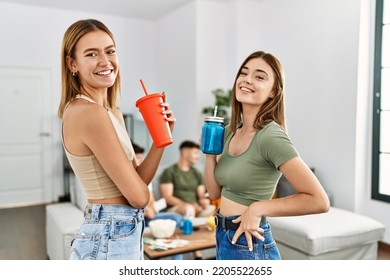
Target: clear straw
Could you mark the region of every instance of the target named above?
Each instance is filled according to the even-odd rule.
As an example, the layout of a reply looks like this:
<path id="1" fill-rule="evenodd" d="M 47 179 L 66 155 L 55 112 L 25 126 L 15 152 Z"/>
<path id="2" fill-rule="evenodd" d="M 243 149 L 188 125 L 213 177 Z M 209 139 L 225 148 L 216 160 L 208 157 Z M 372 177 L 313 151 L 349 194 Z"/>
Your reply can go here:
<path id="1" fill-rule="evenodd" d="M 214 117 L 218 116 L 217 115 L 217 112 L 218 106 L 215 106 L 214 111 Z"/>
<path id="2" fill-rule="evenodd" d="M 144 84 L 141 78 L 140 81 L 140 82 L 146 96 L 147 94 L 148 96 L 148 93 Z"/>

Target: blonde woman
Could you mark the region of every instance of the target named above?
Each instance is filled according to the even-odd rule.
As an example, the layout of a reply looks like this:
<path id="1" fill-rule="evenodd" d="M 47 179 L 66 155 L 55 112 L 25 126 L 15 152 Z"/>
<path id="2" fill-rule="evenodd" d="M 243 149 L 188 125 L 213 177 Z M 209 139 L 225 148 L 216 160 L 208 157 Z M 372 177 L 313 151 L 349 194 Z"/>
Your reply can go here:
<path id="1" fill-rule="evenodd" d="M 122 114 L 115 104 L 120 88 L 120 75 L 118 58 L 113 34 L 102 22 L 92 19 L 76 21 L 65 31 L 62 47 L 62 95 L 58 113 L 62 121 L 63 146 L 73 170 L 83 186 L 89 203 L 85 209 L 84 222 L 72 242 L 70 259 L 85 260 L 143 259 L 143 246 L 142 237 L 144 226 L 144 207 L 149 203 L 149 193 L 148 186 L 155 174 L 165 149 L 158 149 L 153 144 L 141 165 L 136 161 L 133 147 L 126 131 Z M 162 103 L 160 112 L 164 113 L 172 131 L 175 120 L 168 103 Z"/>

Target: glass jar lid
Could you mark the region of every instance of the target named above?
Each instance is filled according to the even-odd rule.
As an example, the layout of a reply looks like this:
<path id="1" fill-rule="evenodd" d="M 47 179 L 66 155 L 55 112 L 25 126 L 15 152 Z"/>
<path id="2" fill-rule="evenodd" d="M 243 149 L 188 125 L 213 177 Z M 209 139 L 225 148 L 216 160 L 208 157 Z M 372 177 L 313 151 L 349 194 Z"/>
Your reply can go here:
<path id="1" fill-rule="evenodd" d="M 205 121 L 218 122 L 224 123 L 222 122 L 224 122 L 224 118 L 220 117 L 208 116 L 206 118 L 205 116 Z"/>

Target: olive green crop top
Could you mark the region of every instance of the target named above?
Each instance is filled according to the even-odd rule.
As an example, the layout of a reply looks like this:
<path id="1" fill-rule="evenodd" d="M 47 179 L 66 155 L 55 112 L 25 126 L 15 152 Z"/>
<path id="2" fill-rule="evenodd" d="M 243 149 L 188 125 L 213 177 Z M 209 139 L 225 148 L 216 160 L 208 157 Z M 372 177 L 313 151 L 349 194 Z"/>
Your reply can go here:
<path id="1" fill-rule="evenodd" d="M 120 191 L 102 167 L 95 155 L 85 156 L 76 156 L 67 151 L 67 150 L 63 142 L 64 149 L 70 164 L 76 176 L 84 188 L 87 199 L 102 199 L 118 197 L 122 195 Z M 127 132 L 125 127 L 121 125 L 121 124 L 115 115 L 108 109 L 108 113 L 113 124 L 123 149 L 125 152 L 129 161 L 133 160 L 135 153 Z M 82 98 L 90 102 L 94 102 L 93 100 L 83 95 L 79 95 L 75 98 Z"/>
<path id="2" fill-rule="evenodd" d="M 224 150 L 216 166 L 215 173 L 216 180 L 222 188 L 222 193 L 221 195 L 238 203 L 249 206 L 252 202 L 263 200 L 268 200 L 272 198 L 277 183 L 281 176 L 281 173 L 278 168 L 281 164 L 299 155 L 283 128 L 275 122 L 271 122 L 263 127 L 262 129 L 257 131 L 248 148 L 244 153 L 236 156 L 229 154 L 229 145 L 234 133 L 230 131 L 226 131 Z"/>

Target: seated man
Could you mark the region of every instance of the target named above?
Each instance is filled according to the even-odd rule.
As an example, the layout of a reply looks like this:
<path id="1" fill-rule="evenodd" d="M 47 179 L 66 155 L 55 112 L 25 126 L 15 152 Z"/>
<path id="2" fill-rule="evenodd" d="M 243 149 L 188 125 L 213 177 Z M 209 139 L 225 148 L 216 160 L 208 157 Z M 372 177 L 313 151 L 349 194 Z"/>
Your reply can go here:
<path id="1" fill-rule="evenodd" d="M 215 206 L 210 204 L 210 200 L 207 194 L 206 189 L 203 183 L 203 177 L 199 170 L 198 170 L 193 166 L 199 158 L 200 150 L 200 145 L 192 141 L 183 141 L 179 147 L 180 153 L 178 162 L 165 169 L 161 175 L 160 180 L 160 191 L 168 206 L 169 207 L 167 211 L 179 213 L 184 216 L 188 215 L 191 217 L 207 217 L 215 214 Z"/>

